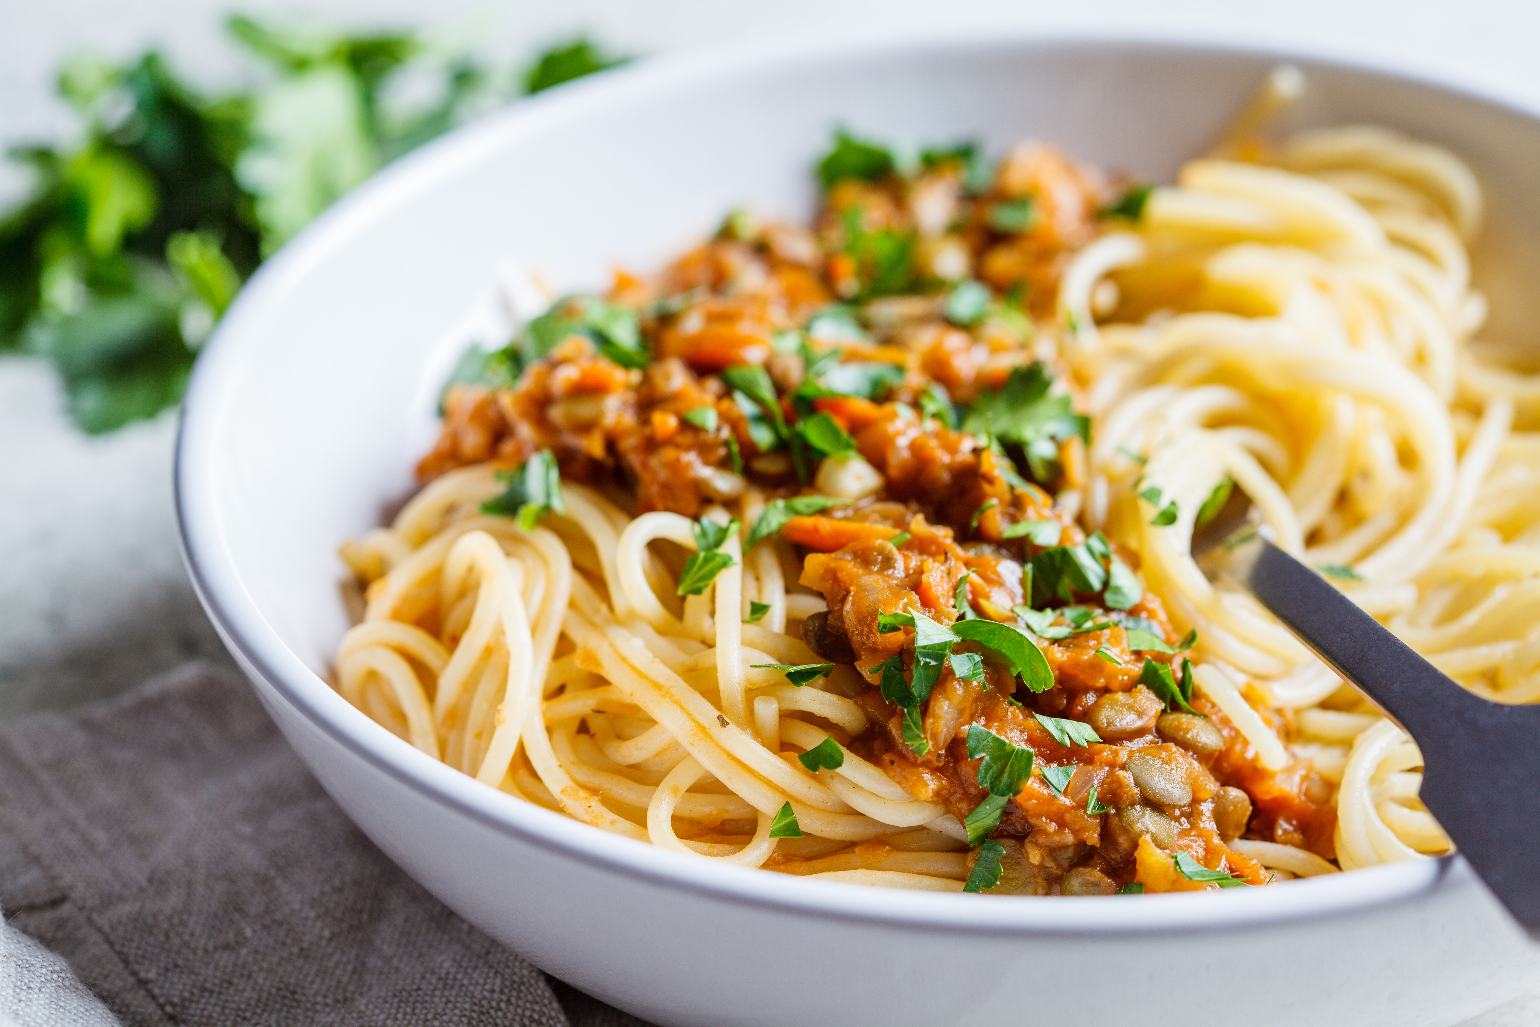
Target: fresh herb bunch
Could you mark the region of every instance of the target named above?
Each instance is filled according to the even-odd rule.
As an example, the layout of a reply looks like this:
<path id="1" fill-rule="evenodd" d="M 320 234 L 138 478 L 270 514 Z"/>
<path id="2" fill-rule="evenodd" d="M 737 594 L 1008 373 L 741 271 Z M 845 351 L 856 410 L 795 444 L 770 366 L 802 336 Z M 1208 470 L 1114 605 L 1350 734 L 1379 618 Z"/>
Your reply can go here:
<path id="1" fill-rule="evenodd" d="M 0 351 L 21 350 L 53 361 L 65 389 L 69 412 L 83 430 L 99 434 L 177 404 L 198 350 L 244 280 L 265 258 L 340 196 L 394 158 L 511 96 L 536 92 L 619 63 L 584 38 L 561 44 L 516 71 L 497 71 L 464 54 L 444 54 L 412 34 L 392 32 L 351 35 L 282 29 L 236 15 L 226 28 L 254 65 L 254 87 L 221 94 L 203 92 L 178 77 L 154 50 L 121 64 L 75 59 L 60 72 L 58 90 L 82 123 L 78 140 L 68 145 L 19 147 L 9 155 L 32 171 L 32 187 L 21 201 L 0 216 Z"/>

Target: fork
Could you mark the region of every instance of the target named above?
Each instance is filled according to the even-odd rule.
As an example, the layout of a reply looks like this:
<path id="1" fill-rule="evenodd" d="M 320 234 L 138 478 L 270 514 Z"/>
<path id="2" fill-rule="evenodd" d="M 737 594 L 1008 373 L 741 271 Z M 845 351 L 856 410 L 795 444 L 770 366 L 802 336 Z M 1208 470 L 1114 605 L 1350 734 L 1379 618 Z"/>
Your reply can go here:
<path id="1" fill-rule="evenodd" d="M 1262 530 L 1238 531 L 1250 521 L 1249 502 L 1238 491 L 1218 519 L 1193 536 L 1193 553 L 1202 565 L 1214 565 L 1214 555 L 1223 553 L 1223 575 L 1241 585 L 1338 674 L 1359 689 L 1413 738 L 1425 760 L 1420 798 L 1483 882 L 1534 940 L 1540 941 L 1540 707 L 1508 705 L 1487 700 L 1464 688 L 1423 658 L 1316 572 L 1266 538 Z"/>

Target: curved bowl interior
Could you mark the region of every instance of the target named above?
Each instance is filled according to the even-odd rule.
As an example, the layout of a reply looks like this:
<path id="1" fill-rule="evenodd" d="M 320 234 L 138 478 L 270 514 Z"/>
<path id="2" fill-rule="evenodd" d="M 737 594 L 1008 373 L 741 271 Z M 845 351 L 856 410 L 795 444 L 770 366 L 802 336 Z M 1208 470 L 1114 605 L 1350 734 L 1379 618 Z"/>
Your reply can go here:
<path id="1" fill-rule="evenodd" d="M 1028 136 L 1054 141 L 1089 161 L 1160 180 L 1208 143 L 1281 55 L 1242 49 L 1086 39 L 1046 39 L 993 31 L 945 38 L 879 40 L 662 63 L 579 84 L 468 129 L 400 163 L 334 210 L 266 266 L 226 319 L 194 375 L 178 456 L 179 509 L 189 563 L 206 606 L 292 741 L 360 825 L 415 876 L 484 928 L 605 996 L 657 1017 L 709 1021 L 714 988 L 682 995 L 685 952 L 626 956 L 645 971 L 617 972 L 622 955 L 575 926 L 536 932 L 535 870 L 480 893 L 471 877 L 529 861 L 552 874 L 544 888 L 599 895 L 632 880 L 633 909 L 652 917 L 663 902 L 753 933 L 775 918 L 857 944 L 900 943 L 904 929 L 941 930 L 985 959 L 1004 936 L 1046 960 L 1045 940 L 1118 938 L 1149 947 L 1151 930 L 1248 937 L 1281 930 L 1301 944 L 1326 944 L 1307 922 L 1409 926 L 1457 891 L 1474 924 L 1435 948 L 1446 953 L 1477 929 L 1511 947 L 1513 935 L 1463 871 L 1429 861 L 1238 895 L 1153 897 L 1143 902 L 996 900 L 864 890 L 710 866 L 613 838 L 486 789 L 419 754 L 347 706 L 322 680 L 346 623 L 338 542 L 369 529 L 412 488 L 411 464 L 433 436 L 434 398 L 446 364 L 477 331 L 466 317 L 487 296 L 499 264 L 535 270 L 557 287 L 602 283 L 613 265 L 645 268 L 710 230 L 735 205 L 800 219 L 813 202 L 809 166 L 837 123 L 906 145 L 977 137 L 998 148 Z M 1525 113 L 1453 90 L 1379 71 L 1295 57 L 1309 77 L 1308 95 L 1286 118 L 1295 125 L 1375 121 L 1437 140 L 1463 153 L 1481 173 L 1492 211 L 1478 257 L 1479 280 L 1493 300 L 1492 331 L 1510 335 L 1540 312 L 1529 284 L 1540 280 L 1539 209 L 1540 126 Z M 900 977 L 877 1006 L 900 1023 L 948 1010 L 907 992 Z M 769 1021 L 789 1003 L 722 1015 L 723 1019 Z M 689 957 L 738 965 L 731 941 Z M 487 854 L 422 841 L 432 827 Z M 1416 1020 L 1437 1007 L 1415 1002 L 1383 1006 Z M 646 972 L 670 976 L 671 996 L 647 985 Z M 977 1009 L 1005 1008 L 1006 995 L 989 993 Z M 1222 959 L 1214 940 L 1201 958 Z"/>

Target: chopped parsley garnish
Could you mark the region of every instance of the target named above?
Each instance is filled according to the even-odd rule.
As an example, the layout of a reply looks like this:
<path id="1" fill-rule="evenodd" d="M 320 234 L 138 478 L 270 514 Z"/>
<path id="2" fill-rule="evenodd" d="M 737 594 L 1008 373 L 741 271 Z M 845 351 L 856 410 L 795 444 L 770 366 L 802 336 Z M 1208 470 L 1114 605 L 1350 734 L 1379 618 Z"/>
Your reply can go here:
<path id="1" fill-rule="evenodd" d="M 778 533 L 791 517 L 810 515 L 831 507 L 846 504 L 849 500 L 818 495 L 806 495 L 797 497 L 773 499 L 769 502 L 756 520 L 745 545 L 751 547 L 764 538 Z"/>
<path id="2" fill-rule="evenodd" d="M 751 601 L 749 605 L 749 612 L 747 618 L 747 623 L 755 623 L 764 618 L 771 608 L 769 604 L 756 601 Z"/>
<path id="3" fill-rule="evenodd" d="M 1196 712 L 1190 705 L 1190 674 L 1183 674 L 1189 691 L 1185 691 L 1175 678 L 1169 665 L 1146 658 L 1139 677 L 1139 682 L 1148 688 L 1170 708 L 1180 708 L 1189 712 Z"/>
<path id="4" fill-rule="evenodd" d="M 780 808 L 774 816 L 772 820 L 769 834 L 771 838 L 801 838 L 803 834 L 791 804 L 788 800 Z"/>
<path id="5" fill-rule="evenodd" d="M 1248 882 L 1225 871 L 1213 870 L 1204 866 L 1186 852 L 1178 850 L 1173 857 L 1174 866 L 1182 876 L 1190 881 L 1206 883 L 1216 883 L 1222 888 L 1248 886 Z"/>
<path id="6" fill-rule="evenodd" d="M 643 368 L 652 360 L 637 313 L 597 296 L 577 295 L 562 298 L 543 314 L 531 320 L 516 345 L 526 365 L 544 357 L 563 341 L 576 334 L 588 338 L 606 359 L 629 368 Z"/>
<path id="7" fill-rule="evenodd" d="M 704 552 L 719 549 L 738 528 L 736 518 L 724 523 L 706 518 L 702 518 L 690 524 L 691 534 L 699 552 Z"/>
<path id="8" fill-rule="evenodd" d="M 982 893 L 995 887 L 999 882 L 1002 875 L 1001 859 L 1005 848 L 999 841 L 987 840 L 978 848 L 973 867 L 963 887 L 963 891 L 969 893 Z"/>
<path id="9" fill-rule="evenodd" d="M 972 570 L 963 573 L 959 579 L 953 594 L 954 608 L 959 620 L 973 619 L 977 616 L 969 603 L 969 582 L 972 576 Z"/>
<path id="10" fill-rule="evenodd" d="M 681 596 L 697 595 L 702 594 L 720 572 L 734 565 L 736 561 L 732 555 L 719 551 L 693 553 L 687 560 L 679 578 L 676 593 Z"/>
<path id="11" fill-rule="evenodd" d="M 949 662 L 955 676 L 959 679 L 973 681 L 980 681 L 984 679 L 984 667 L 982 657 L 976 653 L 952 653 L 949 657 Z"/>
<path id="12" fill-rule="evenodd" d="M 815 774 L 824 769 L 832 770 L 840 768 L 844 761 L 844 749 L 831 737 L 826 737 L 822 742 L 798 756 L 799 762 L 810 772 Z"/>
<path id="13" fill-rule="evenodd" d="M 922 149 L 918 155 L 921 169 L 930 170 L 956 162 L 963 164 L 963 188 L 968 195 L 978 195 L 987 191 L 994 180 L 994 167 L 983 154 L 978 144 L 970 140 L 947 147 L 935 147 Z"/>
<path id="14" fill-rule="evenodd" d="M 845 233 L 844 253 L 855 261 L 858 278 L 858 288 L 855 298 L 861 300 L 911 291 L 915 284 L 914 248 L 915 236 L 913 232 L 886 228 L 869 229 L 865 226 L 860 209 L 854 208 L 845 211 L 842 216 Z"/>
<path id="15" fill-rule="evenodd" d="M 1062 796 L 1076 769 L 1075 765 L 1056 766 L 1039 764 L 1039 771 L 1044 780 L 1054 792 Z"/>
<path id="16" fill-rule="evenodd" d="M 1030 691 L 1041 694 L 1054 686 L 1053 674 L 1045 656 L 1027 634 L 1013 625 L 981 618 L 957 621 L 951 628 L 958 638 L 975 642 L 1003 656 L 1010 664 L 1013 671 Z"/>
<path id="17" fill-rule="evenodd" d="M 1136 464 L 1142 466 L 1147 463 L 1148 457 L 1133 450 L 1125 446 L 1121 446 L 1116 447 L 1118 452 Z"/>
<path id="18" fill-rule="evenodd" d="M 898 702 L 900 706 L 917 706 L 927 699 L 939 679 L 943 663 L 958 638 L 952 631 L 923 613 L 879 613 L 878 618 L 878 633 L 891 633 L 907 626 L 914 629 L 914 654 L 908 688 L 912 701 L 908 703 Z"/>
<path id="19" fill-rule="evenodd" d="M 1094 595 L 1102 592 L 1105 604 L 1114 610 L 1126 610 L 1142 598 L 1142 587 L 1133 572 L 1111 549 L 1110 545 L 1100 533 L 1093 533 L 1083 544 L 1076 546 L 1055 546 L 1030 556 L 1028 563 L 1031 605 L 1039 610 L 1057 602 L 1072 603 L 1077 595 Z"/>
<path id="20" fill-rule="evenodd" d="M 978 724 L 971 724 L 966 735 L 968 758 L 980 760 L 976 777 L 980 786 L 993 795 L 1011 798 L 1018 794 L 1031 774 L 1035 754 L 1031 748 L 1014 744 Z"/>
<path id="21" fill-rule="evenodd" d="M 1032 197 L 1021 197 L 997 201 L 990 206 L 987 221 L 990 228 L 997 232 L 1008 234 L 1024 232 L 1031 228 L 1035 220 L 1035 206 Z"/>
<path id="22" fill-rule="evenodd" d="M 1038 481 L 1049 481 L 1059 475 L 1059 444 L 1073 437 L 1089 440 L 1089 418 L 1074 411 L 1070 395 L 1052 392 L 1053 378 L 1046 366 L 1039 362 L 1026 367 L 1013 368 L 1001 389 L 978 396 L 963 423 L 963 430 L 1008 444 L 1019 445 L 1025 452 L 1030 472 Z"/>
<path id="23" fill-rule="evenodd" d="M 892 151 L 881 144 L 854 136 L 844 128 L 836 129 L 834 144 L 817 165 L 817 177 L 825 189 L 841 180 L 852 178 L 875 182 L 895 172 L 896 162 Z"/>
<path id="24" fill-rule="evenodd" d="M 818 663 L 794 665 L 774 663 L 749 665 L 755 669 L 768 669 L 782 672 L 789 682 L 794 686 L 801 687 L 829 674 L 834 668 L 833 663 Z"/>
<path id="25" fill-rule="evenodd" d="M 1085 811 L 1089 816 L 1098 816 L 1107 813 L 1111 811 L 1111 807 L 1101 802 L 1098 797 L 1098 791 L 1097 786 L 1093 785 L 1087 797 L 1087 801 Z"/>
<path id="26" fill-rule="evenodd" d="M 828 412 L 818 412 L 801 420 L 796 426 L 796 432 L 809 448 L 824 456 L 855 450 L 856 442 Z"/>
<path id="27" fill-rule="evenodd" d="M 999 499 L 991 498 L 982 503 L 974 512 L 970 517 L 969 526 L 970 531 L 976 531 L 984 514 L 993 509 L 999 506 Z"/>
<path id="28" fill-rule="evenodd" d="M 1169 526 L 1177 520 L 1179 513 L 1178 506 L 1174 500 L 1167 501 L 1164 494 L 1159 487 L 1151 485 L 1144 488 L 1138 493 L 1139 497 L 1157 509 L 1148 523 L 1157 526 Z"/>
<path id="29" fill-rule="evenodd" d="M 739 208 L 731 211 L 726 215 L 717 233 L 719 237 L 739 241 L 748 241 L 755 235 L 756 224 L 752 215 L 746 210 Z"/>
<path id="30" fill-rule="evenodd" d="M 1088 724 L 1079 721 L 1049 716 L 1034 711 L 1033 716 L 1049 733 L 1061 745 L 1072 747 L 1082 747 L 1101 740 L 1096 731 Z"/>
<path id="31" fill-rule="evenodd" d="M 759 450 L 767 452 L 775 448 L 779 441 L 787 437 L 787 430 L 780 402 L 773 383 L 762 365 L 734 365 L 721 372 L 722 381 L 731 388 L 748 422 L 751 437 Z"/>
<path id="32" fill-rule="evenodd" d="M 518 470 L 497 472 L 496 479 L 506 485 L 504 492 L 482 504 L 481 509 L 483 513 L 515 517 L 521 529 L 528 531 L 533 529 L 540 515 L 547 510 L 560 514 L 565 512 L 561 494 L 559 470 L 556 460 L 549 450 L 540 450 L 529 457 Z"/>
<path id="33" fill-rule="evenodd" d="M 931 382 L 919 396 L 918 405 L 922 415 L 937 420 L 947 427 L 955 428 L 959 425 L 957 411 L 945 389 L 939 383 Z"/>
<path id="34" fill-rule="evenodd" d="M 1011 797 L 991 794 L 980 801 L 978 805 L 966 815 L 963 822 L 970 846 L 978 846 L 998 825 L 1006 804 Z"/>
<path id="35" fill-rule="evenodd" d="M 812 368 L 796 392 L 797 400 L 810 400 L 828 396 L 849 396 L 875 400 L 882 400 L 904 377 L 903 369 L 893 364 L 865 361 L 841 362 L 836 360 L 821 363 Z"/>
<path id="36" fill-rule="evenodd" d="M 511 388 L 515 383 L 521 370 L 519 358 L 509 347 L 488 351 L 472 344 L 462 355 L 452 370 L 441 391 L 439 401 L 439 413 L 444 414 L 444 404 L 450 390 L 458 386 L 480 386 L 494 390 Z"/>
<path id="37" fill-rule="evenodd" d="M 683 415 L 683 420 L 687 423 L 708 432 L 716 432 L 719 422 L 719 416 L 715 407 L 706 406 L 693 409 Z"/>
<path id="38" fill-rule="evenodd" d="M 1211 522 L 1220 513 L 1232 494 L 1234 483 L 1232 478 L 1226 476 L 1216 485 L 1200 507 L 1196 516 L 1195 525 L 1200 528 Z"/>
<path id="39" fill-rule="evenodd" d="M 1060 640 L 1080 634 L 1103 630 L 1112 626 L 1115 622 L 1096 607 L 1076 605 L 1047 610 L 1037 610 L 1023 606 L 1016 607 L 1013 611 L 1032 632 L 1043 639 Z M 1057 623 L 1061 617 L 1065 623 Z"/>
<path id="40" fill-rule="evenodd" d="M 868 337 L 852 309 L 842 305 L 834 305 L 821 310 L 810 318 L 805 329 L 807 335 L 820 340 L 838 342 L 866 342 Z"/>
<path id="41" fill-rule="evenodd" d="M 906 530 L 899 532 L 887 540 L 895 549 L 902 546 L 912 539 L 912 533 Z"/>
<path id="42" fill-rule="evenodd" d="M 923 713 L 917 704 L 904 710 L 902 722 L 902 737 L 907 747 L 918 757 L 926 755 L 930 749 L 929 743 L 925 736 L 923 726 Z"/>
<path id="43" fill-rule="evenodd" d="M 1145 891 L 1144 885 L 1137 882 L 1129 882 L 1121 887 L 1116 894 L 1143 894 Z"/>
<path id="44" fill-rule="evenodd" d="M 1057 521 L 1032 519 L 1005 525 L 1000 532 L 1001 537 L 1006 539 L 1024 537 L 1035 545 L 1046 547 L 1055 546 L 1060 540 L 1063 528 Z"/>
<path id="45" fill-rule="evenodd" d="M 733 518 L 726 523 L 703 518 L 691 523 L 691 533 L 698 550 L 686 560 L 675 592 L 681 596 L 702 594 L 720 572 L 735 565 L 736 561 L 731 554 L 720 552 L 720 548 L 738 529 L 738 522 Z"/>
<path id="46" fill-rule="evenodd" d="M 1129 649 L 1135 652 L 1154 652 L 1169 655 L 1174 655 L 1191 648 L 1197 642 L 1197 631 L 1192 630 L 1174 646 L 1169 644 L 1157 633 L 1138 627 L 1125 627 Z"/>
<path id="47" fill-rule="evenodd" d="M 971 327 L 979 323 L 986 315 L 992 299 L 989 288 L 979 281 L 970 279 L 958 283 L 947 296 L 945 307 L 945 317 L 953 324 L 964 327 Z"/>
<path id="48" fill-rule="evenodd" d="M 1324 564 L 1316 568 L 1321 574 L 1329 577 L 1347 581 L 1360 582 L 1365 580 L 1352 566 L 1343 564 Z"/>
<path id="49" fill-rule="evenodd" d="M 1124 666 L 1123 661 L 1106 646 L 1103 645 L 1094 650 L 1093 655 L 1107 662 L 1119 667 Z"/>
<path id="50" fill-rule="evenodd" d="M 1137 221 L 1141 218 L 1153 189 L 1149 184 L 1140 183 L 1131 187 L 1116 201 L 1101 209 L 1099 213 L 1100 217 L 1117 217 Z"/>

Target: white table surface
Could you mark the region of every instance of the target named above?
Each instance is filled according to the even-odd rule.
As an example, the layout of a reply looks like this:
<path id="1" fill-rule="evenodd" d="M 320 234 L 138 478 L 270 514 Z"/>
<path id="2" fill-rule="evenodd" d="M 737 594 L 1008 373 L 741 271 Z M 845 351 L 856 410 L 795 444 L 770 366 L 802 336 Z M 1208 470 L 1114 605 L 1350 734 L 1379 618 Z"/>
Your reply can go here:
<path id="1" fill-rule="evenodd" d="M 187 586 L 176 549 L 170 497 L 170 448 L 175 424 L 169 415 L 99 440 L 81 437 L 68 426 L 50 370 L 23 359 L 0 358 L 0 640 L 0 716 L 71 706 L 133 684 L 195 656 L 226 659 Z M 1101 27 L 1130 32 L 1215 36 L 1309 45 L 1396 61 L 1470 81 L 1540 107 L 1540 67 L 1535 57 L 1540 5 L 1521 0 L 1463 0 L 1459 3 L 1290 0 L 1263 5 L 1205 0 L 1093 0 L 1050 11 L 1007 0 L 844 2 L 778 0 L 774 3 L 665 0 L 575 0 L 498 6 L 482 0 L 331 0 L 323 6 L 327 21 L 431 26 L 447 39 L 496 40 L 485 48 L 504 59 L 527 53 L 540 42 L 586 29 L 618 48 L 646 54 L 774 34 L 809 36 L 892 22 L 1003 18 L 1050 28 Z M 0 3 L 0 146 L 59 130 L 69 123 L 49 93 L 52 69 L 64 54 L 85 48 L 114 55 L 157 40 L 177 62 L 205 80 L 218 81 L 229 52 L 217 28 L 224 0 L 163 0 L 141 4 L 107 0 L 51 0 L 46 4 Z M 1540 995 L 1504 1006 L 1469 1022 L 1468 1027 L 1516 1027 L 1540 1023 Z M 246 1 L 235 6 L 264 16 L 294 13 L 299 4 Z"/>

